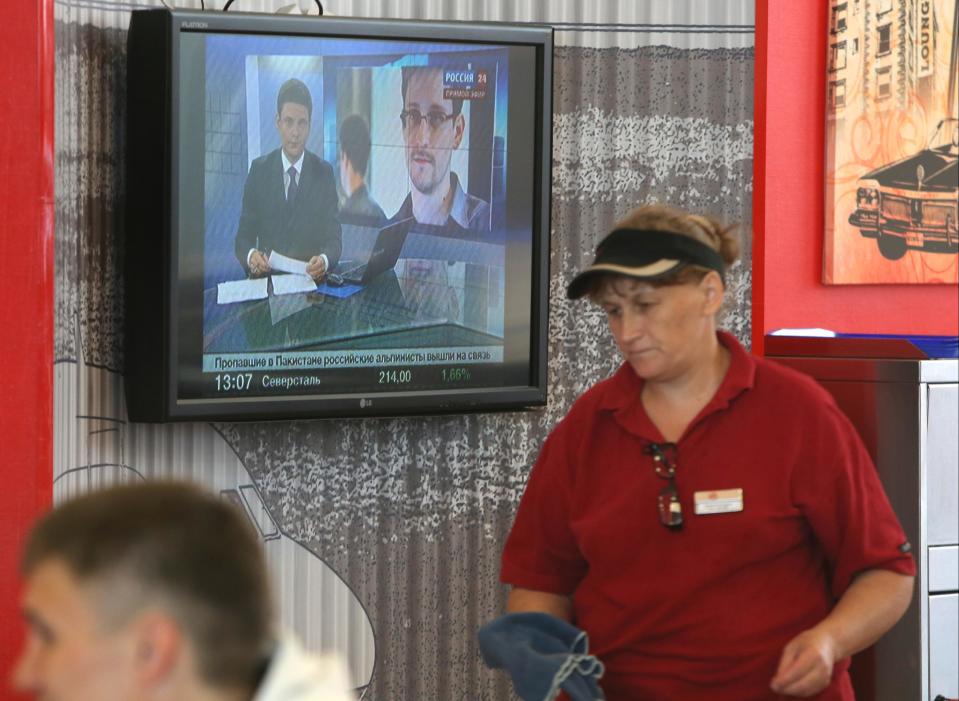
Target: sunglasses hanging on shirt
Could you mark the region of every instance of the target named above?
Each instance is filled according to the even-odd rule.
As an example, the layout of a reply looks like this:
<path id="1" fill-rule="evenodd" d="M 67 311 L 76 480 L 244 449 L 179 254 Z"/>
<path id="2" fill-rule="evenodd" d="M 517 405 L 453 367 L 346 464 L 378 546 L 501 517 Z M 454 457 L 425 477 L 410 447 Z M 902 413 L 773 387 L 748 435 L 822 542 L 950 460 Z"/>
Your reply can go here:
<path id="1" fill-rule="evenodd" d="M 672 443 L 648 443 L 643 450 L 644 454 L 651 455 L 654 463 L 655 474 L 668 482 L 660 491 L 657 498 L 657 506 L 660 523 L 665 527 L 671 530 L 677 531 L 682 529 L 683 523 L 682 509 L 675 478 L 676 470 L 676 445 Z"/>

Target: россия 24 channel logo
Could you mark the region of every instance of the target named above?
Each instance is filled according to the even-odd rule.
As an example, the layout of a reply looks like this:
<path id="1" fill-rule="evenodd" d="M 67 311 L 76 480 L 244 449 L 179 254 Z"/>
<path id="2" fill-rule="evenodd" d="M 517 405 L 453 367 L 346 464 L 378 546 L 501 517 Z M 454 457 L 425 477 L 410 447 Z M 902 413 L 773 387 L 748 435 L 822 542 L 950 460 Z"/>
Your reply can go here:
<path id="1" fill-rule="evenodd" d="M 484 69 L 473 69 L 472 64 L 467 64 L 466 68 L 455 69 L 449 68 L 444 70 L 444 99 L 465 99 L 472 100 L 485 98 L 487 93 L 488 79 L 488 72 Z"/>

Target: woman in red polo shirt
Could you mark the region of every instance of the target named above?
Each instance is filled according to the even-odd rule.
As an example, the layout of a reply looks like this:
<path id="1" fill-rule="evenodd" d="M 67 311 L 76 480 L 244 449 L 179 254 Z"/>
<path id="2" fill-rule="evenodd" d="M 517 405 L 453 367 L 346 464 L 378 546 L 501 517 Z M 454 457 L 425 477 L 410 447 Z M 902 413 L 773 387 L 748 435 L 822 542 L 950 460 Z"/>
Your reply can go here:
<path id="1" fill-rule="evenodd" d="M 909 547 L 857 433 L 826 392 L 808 377 L 747 353 L 732 336 L 715 328 L 724 293 L 724 270 L 738 257 L 738 242 L 729 230 L 713 220 L 660 206 L 647 206 L 628 214 L 598 246 L 595 262 L 570 283 L 568 297 L 587 296 L 605 310 L 611 332 L 625 361 L 617 372 L 582 395 L 547 440 L 532 472 L 503 555 L 501 579 L 512 586 L 507 610 L 549 612 L 588 632 L 591 651 L 607 665 L 602 688 L 611 701 L 755 701 L 799 697 L 838 701 L 854 699 L 847 673 L 850 655 L 872 644 L 901 617 L 910 602 L 915 568 Z"/>

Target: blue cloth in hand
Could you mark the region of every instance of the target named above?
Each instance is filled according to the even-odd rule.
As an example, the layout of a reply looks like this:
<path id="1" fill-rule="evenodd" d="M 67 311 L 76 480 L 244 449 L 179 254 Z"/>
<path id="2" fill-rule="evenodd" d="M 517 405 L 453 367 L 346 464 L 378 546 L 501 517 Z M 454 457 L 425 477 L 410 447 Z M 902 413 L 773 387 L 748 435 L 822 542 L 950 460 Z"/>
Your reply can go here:
<path id="1" fill-rule="evenodd" d="M 485 664 L 492 669 L 503 668 L 510 674 L 515 691 L 523 701 L 551 701 L 559 695 L 560 690 L 565 691 L 572 701 L 601 701 L 605 698 L 597 683 L 604 670 L 602 663 L 595 656 L 589 655 L 587 634 L 569 623 L 545 613 L 514 613 L 502 616 L 482 626 L 479 632 L 480 648 Z"/>

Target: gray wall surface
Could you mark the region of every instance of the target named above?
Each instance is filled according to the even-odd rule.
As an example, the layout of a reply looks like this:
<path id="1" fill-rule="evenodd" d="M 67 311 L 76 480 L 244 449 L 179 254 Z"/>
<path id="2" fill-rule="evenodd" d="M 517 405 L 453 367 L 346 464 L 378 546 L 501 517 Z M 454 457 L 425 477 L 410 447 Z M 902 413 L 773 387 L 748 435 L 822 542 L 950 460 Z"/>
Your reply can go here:
<path id="1" fill-rule="evenodd" d="M 547 433 L 583 390 L 618 367 L 616 351 L 599 310 L 565 300 L 565 286 L 616 217 L 642 202 L 661 201 L 743 222 L 745 258 L 728 273 L 729 300 L 722 324 L 746 343 L 750 333 L 750 230 L 753 129 L 753 7 L 746 0 L 609 3 L 409 0 L 394 2 L 326 0 L 327 11 L 345 15 L 438 19 L 482 19 L 550 22 L 557 28 L 554 58 L 554 123 L 548 406 L 539 411 L 439 417 L 156 426 L 128 424 L 121 391 L 123 322 L 122 283 L 124 173 L 125 43 L 130 10 L 160 1 L 56 0 L 56 394 L 55 472 L 59 498 L 106 481 L 168 475 L 197 479 L 220 491 L 247 487 L 260 497 L 288 549 L 272 559 L 286 621 L 318 648 L 334 648 L 349 657 L 355 680 L 369 699 L 510 699 L 509 682 L 481 666 L 475 637 L 477 627 L 503 610 L 506 591 L 498 582 L 499 556 L 530 468 Z M 237 0 L 235 9 L 273 9 L 283 3 Z M 349 611 L 333 623 L 331 610 Z"/>

